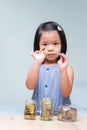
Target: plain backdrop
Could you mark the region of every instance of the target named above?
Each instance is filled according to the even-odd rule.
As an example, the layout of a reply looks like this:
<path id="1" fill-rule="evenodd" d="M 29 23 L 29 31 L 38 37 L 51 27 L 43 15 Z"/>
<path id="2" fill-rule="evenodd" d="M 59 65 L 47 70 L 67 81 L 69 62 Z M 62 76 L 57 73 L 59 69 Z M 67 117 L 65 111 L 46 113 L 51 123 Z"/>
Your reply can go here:
<path id="1" fill-rule="evenodd" d="M 85 0 L 72 0 L 74 1 L 68 0 L 15 0 L 0 0 L 0 113 L 6 114 L 10 113 L 11 114 L 15 113 L 18 114 L 23 114 L 24 110 L 25 100 L 30 99 L 32 94 L 33 90 L 31 91 L 26 88 L 25 83 L 26 78 L 29 68 L 32 64 L 33 63 L 33 59 L 30 55 L 33 49 L 33 41 L 35 32 L 39 24 L 46 21 L 53 21 L 57 22 L 61 25 L 62 25 L 65 31 L 67 39 L 68 45 L 67 53 L 67 57 L 70 63 L 74 70 L 74 75 L 75 75 L 72 94 L 71 95 L 72 103 L 77 107 L 79 106 L 83 108 L 84 107 L 86 111 L 87 109 L 87 102 L 85 102 L 85 98 L 87 98 L 86 94 L 87 92 L 87 67 L 87 59 L 86 61 L 87 53 L 87 1 Z"/>

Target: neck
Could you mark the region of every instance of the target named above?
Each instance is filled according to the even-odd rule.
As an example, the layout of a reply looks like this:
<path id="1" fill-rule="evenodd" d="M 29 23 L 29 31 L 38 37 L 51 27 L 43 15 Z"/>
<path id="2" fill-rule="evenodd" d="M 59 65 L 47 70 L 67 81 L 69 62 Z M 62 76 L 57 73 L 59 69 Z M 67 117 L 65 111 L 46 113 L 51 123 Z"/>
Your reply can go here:
<path id="1" fill-rule="evenodd" d="M 44 63 L 43 64 L 47 66 L 51 66 L 57 64 L 57 62 L 55 61 L 44 61 Z"/>

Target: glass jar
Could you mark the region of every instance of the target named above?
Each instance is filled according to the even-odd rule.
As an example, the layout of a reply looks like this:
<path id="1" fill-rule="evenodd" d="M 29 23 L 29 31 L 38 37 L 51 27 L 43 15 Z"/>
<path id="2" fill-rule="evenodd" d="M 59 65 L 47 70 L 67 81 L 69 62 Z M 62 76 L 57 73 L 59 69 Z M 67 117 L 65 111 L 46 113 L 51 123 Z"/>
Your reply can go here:
<path id="1" fill-rule="evenodd" d="M 41 120 L 52 120 L 53 118 L 53 100 L 50 98 L 43 98 L 41 102 L 41 116 L 40 114 Z"/>
<path id="2" fill-rule="evenodd" d="M 77 117 L 77 109 L 71 106 L 65 105 L 67 106 L 62 106 L 58 108 L 58 114 L 57 119 L 63 121 L 75 121 Z"/>
<path id="3" fill-rule="evenodd" d="M 35 100 L 29 100 L 31 101 L 26 101 L 25 106 L 24 114 L 24 118 L 30 120 L 35 120 L 36 118 L 36 104 Z"/>

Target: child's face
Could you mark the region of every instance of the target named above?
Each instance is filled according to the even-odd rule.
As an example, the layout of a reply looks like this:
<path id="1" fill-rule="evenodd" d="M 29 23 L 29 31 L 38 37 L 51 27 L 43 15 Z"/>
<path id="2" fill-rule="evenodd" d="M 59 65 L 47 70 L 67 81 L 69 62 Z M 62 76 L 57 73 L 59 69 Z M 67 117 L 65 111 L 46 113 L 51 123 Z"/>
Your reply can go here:
<path id="1" fill-rule="evenodd" d="M 54 62 L 52 61 L 56 62 L 57 57 L 58 59 L 59 54 L 61 51 L 61 42 L 60 37 L 57 31 L 43 31 L 41 35 L 40 41 L 39 46 L 40 44 L 40 50 L 43 50 L 46 57 L 45 59 L 48 61 L 51 61 Z"/>

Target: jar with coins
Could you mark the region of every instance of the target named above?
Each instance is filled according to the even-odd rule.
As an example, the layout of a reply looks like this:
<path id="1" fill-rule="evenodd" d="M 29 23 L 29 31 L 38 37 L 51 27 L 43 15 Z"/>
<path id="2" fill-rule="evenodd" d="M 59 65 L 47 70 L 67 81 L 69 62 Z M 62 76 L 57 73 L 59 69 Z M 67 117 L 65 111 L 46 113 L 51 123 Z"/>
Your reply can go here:
<path id="1" fill-rule="evenodd" d="M 42 98 L 41 105 L 41 112 L 40 119 L 43 120 L 52 120 L 53 118 L 53 100 L 50 98 Z"/>
<path id="2" fill-rule="evenodd" d="M 60 106 L 58 109 L 58 114 L 57 119 L 61 121 L 75 121 L 77 117 L 77 109 L 76 108 L 71 106 L 66 105 L 64 106 Z"/>
<path id="3" fill-rule="evenodd" d="M 35 100 L 28 100 L 30 101 L 26 101 L 25 106 L 24 114 L 24 118 L 28 120 L 35 120 L 36 118 L 36 104 Z"/>

